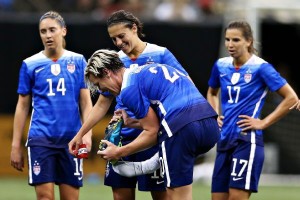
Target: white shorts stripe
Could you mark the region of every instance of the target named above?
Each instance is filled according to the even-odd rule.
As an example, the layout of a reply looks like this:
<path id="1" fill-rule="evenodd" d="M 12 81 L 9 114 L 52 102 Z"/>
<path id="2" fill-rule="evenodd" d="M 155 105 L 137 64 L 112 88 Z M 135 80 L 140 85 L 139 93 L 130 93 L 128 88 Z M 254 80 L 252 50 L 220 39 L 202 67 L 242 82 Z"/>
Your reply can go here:
<path id="1" fill-rule="evenodd" d="M 248 190 L 250 189 L 251 174 L 252 170 L 253 163 L 255 155 L 256 145 L 255 135 L 255 131 L 252 130 L 251 133 L 251 146 L 249 160 L 247 171 L 246 178 L 245 189 Z"/>
<path id="2" fill-rule="evenodd" d="M 32 178 L 32 172 L 31 157 L 31 150 L 29 146 L 28 149 L 28 161 L 29 175 L 29 182 L 30 184 L 33 183 Z"/>
<path id="3" fill-rule="evenodd" d="M 167 159 L 165 145 L 165 141 L 163 141 L 161 145 L 162 153 L 164 167 L 165 171 L 164 169 L 165 173 L 164 176 L 166 176 L 167 182 L 167 187 L 170 187 L 170 181 L 171 183 L 169 172 Z"/>

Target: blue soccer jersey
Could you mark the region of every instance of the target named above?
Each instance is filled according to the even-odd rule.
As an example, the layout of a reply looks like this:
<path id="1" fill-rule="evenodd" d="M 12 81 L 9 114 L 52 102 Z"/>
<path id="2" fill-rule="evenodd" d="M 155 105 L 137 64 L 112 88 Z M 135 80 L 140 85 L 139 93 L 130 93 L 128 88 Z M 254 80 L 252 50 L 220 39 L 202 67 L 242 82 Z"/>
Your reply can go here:
<path id="1" fill-rule="evenodd" d="M 119 51 L 118 53 L 120 58 L 124 64 L 126 68 L 137 66 L 140 66 L 151 63 L 156 63 L 165 64 L 173 67 L 180 71 L 182 73 L 186 75 L 188 75 L 188 74 L 175 57 L 167 48 L 156 45 L 155 44 L 147 43 L 147 45 L 143 52 L 139 56 L 137 59 L 132 59 L 127 56 L 123 51 Z M 121 135 L 124 137 L 128 137 L 133 138 L 137 137 L 141 132 L 142 131 L 138 129 L 128 128 L 123 128 L 122 131 Z M 129 110 L 127 108 L 123 106 L 118 97 L 117 98 L 117 102 L 116 109 L 122 109 L 126 110 L 129 116 L 133 118 L 135 118 L 134 114 Z M 159 85 L 159 82 L 154 83 Z"/>
<path id="2" fill-rule="evenodd" d="M 250 130 L 243 133 L 236 123 L 240 120 L 239 115 L 247 115 L 256 118 L 260 118 L 261 110 L 263 105 L 268 91 L 275 91 L 281 88 L 287 83 L 274 68 L 271 64 L 260 58 L 254 55 L 239 69 L 235 69 L 233 65 L 233 58 L 229 57 L 221 58 L 214 64 L 209 82 L 209 86 L 213 88 L 221 88 L 222 115 L 224 116 L 223 125 L 221 131 L 221 138 L 218 144 L 218 150 L 226 150 L 237 145 L 238 139 L 251 142 L 259 145 L 263 145 L 263 141 L 262 130 Z"/>
<path id="3" fill-rule="evenodd" d="M 24 60 L 21 67 L 19 79 L 18 93 L 28 95 L 26 94 L 32 95 L 32 113 L 30 127 L 28 135 L 27 146 L 43 146 L 59 148 L 62 147 L 66 147 L 68 143 L 75 135 L 81 126 L 79 103 L 80 89 L 86 88 L 84 81 L 84 69 L 86 66 L 86 61 L 83 55 L 65 50 L 62 56 L 57 61 L 53 61 L 45 56 L 42 52 L 36 54 Z"/>
<path id="4" fill-rule="evenodd" d="M 123 80 L 121 92 L 119 96 L 122 102 L 134 115 L 138 119 L 144 118 L 148 112 L 150 106 L 155 109 L 162 125 L 159 137 L 160 142 L 168 137 L 172 137 L 174 133 L 178 132 L 183 127 L 190 122 L 216 116 L 216 113 L 189 78 L 184 74 L 172 67 L 160 64 L 149 64 L 142 66 L 126 70 Z"/>

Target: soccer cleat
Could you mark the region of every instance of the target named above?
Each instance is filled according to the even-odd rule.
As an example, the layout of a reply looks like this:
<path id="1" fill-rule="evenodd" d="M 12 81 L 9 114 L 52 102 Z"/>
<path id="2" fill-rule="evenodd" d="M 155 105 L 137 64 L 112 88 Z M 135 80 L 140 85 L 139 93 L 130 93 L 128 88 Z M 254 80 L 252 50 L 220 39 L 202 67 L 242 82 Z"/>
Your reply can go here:
<path id="1" fill-rule="evenodd" d="M 105 131 L 105 135 L 104 140 L 106 140 L 116 145 L 116 146 L 120 146 L 121 144 L 121 137 L 120 135 L 123 124 L 123 120 L 124 119 L 120 118 L 116 121 L 111 122 L 106 128 Z M 105 143 L 101 142 L 100 142 L 99 146 L 99 150 L 101 151 L 105 150 L 107 146 Z M 111 161 L 109 161 L 113 164 L 114 164 L 118 161 L 113 160 Z"/>

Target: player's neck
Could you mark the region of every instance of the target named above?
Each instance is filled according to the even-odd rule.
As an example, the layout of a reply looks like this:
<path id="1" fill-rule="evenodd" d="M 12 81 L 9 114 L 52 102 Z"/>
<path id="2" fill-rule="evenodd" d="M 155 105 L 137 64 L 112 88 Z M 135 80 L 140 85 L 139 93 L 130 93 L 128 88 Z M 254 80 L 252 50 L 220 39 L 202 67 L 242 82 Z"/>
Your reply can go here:
<path id="1" fill-rule="evenodd" d="M 245 55 L 238 58 L 234 59 L 233 64 L 236 70 L 240 69 L 251 57 L 253 55 L 249 54 L 245 54 Z"/>
<path id="2" fill-rule="evenodd" d="M 133 51 L 128 54 L 128 57 L 130 57 L 130 59 L 134 60 L 138 58 L 140 54 L 142 54 L 145 49 L 147 45 L 147 43 L 142 41 L 139 41 L 139 45 L 138 43 L 137 47 L 134 48 Z"/>
<path id="3" fill-rule="evenodd" d="M 43 52 L 44 55 L 50 59 L 56 62 L 63 54 L 64 53 L 64 49 L 58 50 L 54 49 L 56 50 L 53 50 L 45 49 Z"/>

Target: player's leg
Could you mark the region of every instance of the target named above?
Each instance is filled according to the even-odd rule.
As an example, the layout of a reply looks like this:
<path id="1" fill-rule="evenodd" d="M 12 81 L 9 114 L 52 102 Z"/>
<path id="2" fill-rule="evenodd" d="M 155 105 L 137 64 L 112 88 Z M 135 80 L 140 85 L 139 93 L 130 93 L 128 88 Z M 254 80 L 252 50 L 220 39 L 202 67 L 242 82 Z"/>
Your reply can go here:
<path id="1" fill-rule="evenodd" d="M 212 195 L 212 200 L 228 200 L 229 194 L 230 193 L 220 192 L 213 192 Z"/>
<path id="2" fill-rule="evenodd" d="M 192 190 L 193 174 L 194 164 L 195 160 L 199 154 L 202 154 L 208 151 L 214 147 L 219 138 L 219 129 L 215 119 L 211 118 L 201 120 L 192 122 L 186 125 L 171 137 L 166 139 L 161 145 L 160 152 L 163 161 L 163 165 L 165 174 L 165 184 L 167 187 L 168 198 L 173 199 L 181 199 L 192 200 Z"/>
<path id="3" fill-rule="evenodd" d="M 233 149 L 226 151 L 218 151 L 216 156 L 212 178 L 211 190 L 212 194 L 212 200 L 228 200 L 229 194 L 229 182 L 231 170 L 231 165 L 232 155 Z"/>
<path id="4" fill-rule="evenodd" d="M 119 161 L 115 164 L 112 166 L 114 171 L 119 174 L 123 176 L 130 177 L 154 173 L 156 170 L 160 168 L 159 157 L 159 153 L 157 152 L 151 158 L 144 161 L 138 162 L 123 161 Z"/>
<path id="5" fill-rule="evenodd" d="M 85 159 L 80 159 L 73 156 L 69 153 L 67 148 L 65 149 L 59 149 L 59 156 L 57 156 L 56 165 L 56 169 L 60 169 L 56 171 L 56 182 L 59 186 L 60 198 L 62 200 L 78 200 L 79 198 L 79 188 L 83 186 L 83 160 Z"/>
<path id="6" fill-rule="evenodd" d="M 184 132 L 180 131 L 172 136 L 161 143 L 160 155 L 160 159 L 163 163 L 162 168 L 164 172 L 164 183 L 167 190 L 167 194 L 168 198 L 174 200 L 181 199 L 190 200 L 192 199 L 192 195 L 191 191 L 192 189 L 191 185 L 193 181 L 193 175 L 192 177 L 193 172 L 194 156 L 187 147 L 191 143 L 186 140 L 190 140 L 189 135 Z"/>
<path id="7" fill-rule="evenodd" d="M 166 188 L 164 184 L 164 172 L 160 166 L 158 151 L 159 151 L 159 145 L 156 145 L 146 150 L 140 152 L 136 154 L 136 161 L 138 162 L 146 159 L 151 160 L 151 159 L 154 161 L 149 163 L 148 167 L 155 163 L 157 163 L 153 165 L 158 165 L 154 168 L 157 170 L 150 170 L 153 172 L 143 175 L 137 177 L 138 183 L 138 187 L 139 191 L 150 191 L 153 200 L 165 200 L 167 199 L 167 195 Z"/>
<path id="8" fill-rule="evenodd" d="M 70 185 L 64 184 L 60 184 L 59 187 L 60 196 L 60 200 L 78 200 L 79 198 L 79 189 L 80 188 L 76 187 Z"/>
<path id="9" fill-rule="evenodd" d="M 258 145 L 253 142 L 246 142 L 241 140 L 238 146 L 233 153 L 232 158 L 231 173 L 229 187 L 230 185 L 229 195 L 229 199 L 234 199 L 238 198 L 241 199 L 249 199 L 252 192 L 258 192 L 258 184 L 262 169 L 264 160 L 264 147 Z"/>
<path id="10" fill-rule="evenodd" d="M 243 190 L 235 188 L 230 188 L 229 191 L 229 199 L 236 200 L 234 199 L 240 200 L 240 199 L 244 200 L 248 200 L 250 198 L 251 192 L 247 190 Z"/>
<path id="11" fill-rule="evenodd" d="M 113 199 L 116 200 L 135 200 L 135 188 L 112 188 L 113 195 Z"/>
<path id="12" fill-rule="evenodd" d="M 153 200 L 168 200 L 167 196 L 167 192 L 165 191 L 151 191 L 151 195 Z"/>
<path id="13" fill-rule="evenodd" d="M 192 199 L 192 184 L 188 184 L 190 185 L 180 186 L 182 187 L 170 188 L 172 187 L 167 188 L 167 192 L 170 197 L 172 197 L 169 199 L 175 200 L 179 200 L 186 199 L 184 200 Z"/>
<path id="14" fill-rule="evenodd" d="M 54 187 L 55 177 L 54 173 L 55 173 L 53 169 L 55 169 L 55 157 L 56 153 L 54 150 L 53 152 L 51 148 L 35 146 L 33 147 L 28 147 L 28 156 L 29 178 L 29 185 L 34 186 L 37 198 L 38 199 L 54 199 Z"/>
<path id="15" fill-rule="evenodd" d="M 45 184 L 41 184 L 35 185 L 35 189 L 37 200 L 49 199 L 50 200 L 52 199 L 53 200 L 55 199 L 54 190 L 54 183 L 43 183 Z"/>
<path id="16" fill-rule="evenodd" d="M 104 185 L 109 186 L 112 188 L 113 198 L 115 200 L 134 200 L 135 198 L 135 190 L 137 182 L 137 178 L 135 177 L 125 177 L 118 174 L 113 170 L 111 162 L 107 162 L 104 180 Z M 131 160 L 134 155 L 122 159 L 128 160 Z"/>

